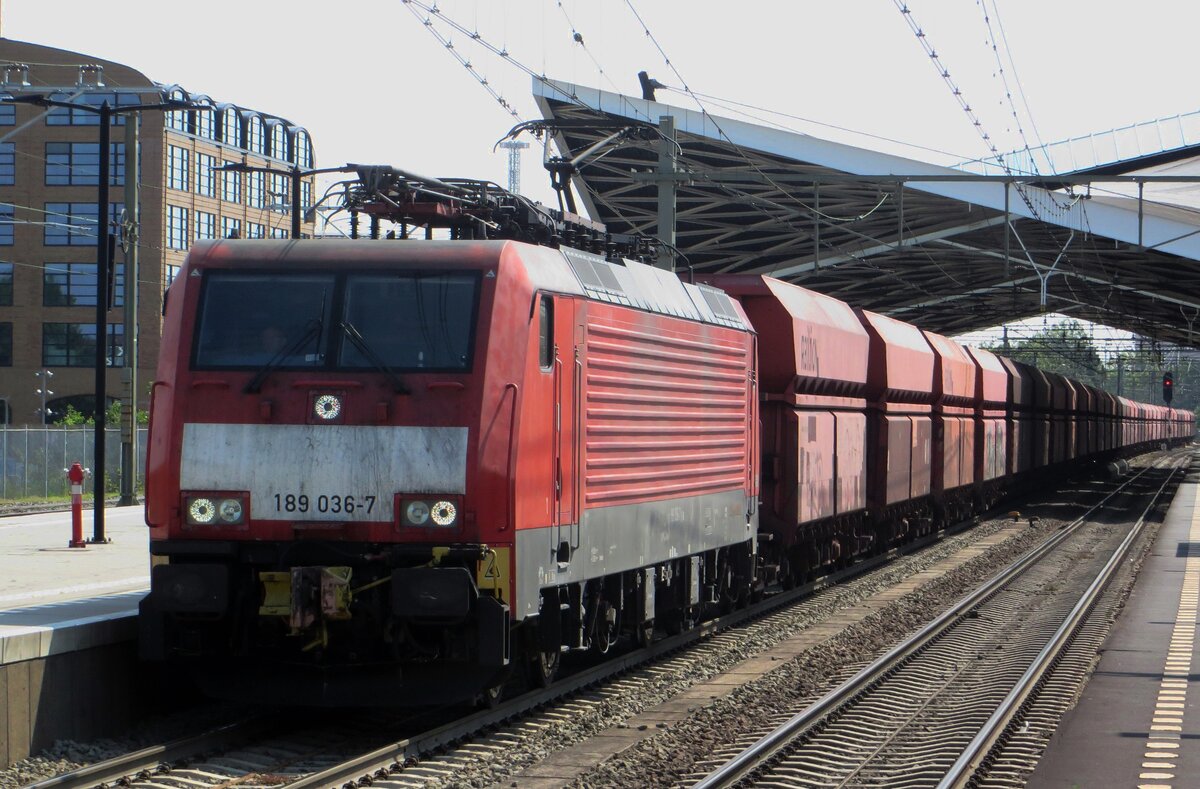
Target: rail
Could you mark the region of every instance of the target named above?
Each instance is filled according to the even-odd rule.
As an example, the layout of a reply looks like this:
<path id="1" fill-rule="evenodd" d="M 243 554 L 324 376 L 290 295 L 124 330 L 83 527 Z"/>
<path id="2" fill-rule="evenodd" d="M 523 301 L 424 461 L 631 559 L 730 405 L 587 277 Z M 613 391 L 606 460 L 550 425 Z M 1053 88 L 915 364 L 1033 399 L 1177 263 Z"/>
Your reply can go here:
<path id="1" fill-rule="evenodd" d="M 186 758 L 211 749 L 229 746 L 252 738 L 268 731 L 280 722 L 273 717 L 255 717 L 222 725 L 192 736 L 184 737 L 90 765 L 67 773 L 27 785 L 24 789 L 81 789 L 123 782 L 131 775 L 157 773 L 164 764 Z"/>
<path id="2" fill-rule="evenodd" d="M 991 597 L 1038 562 L 1072 534 L 1094 513 L 1149 471 L 1149 467 L 1123 483 L 1078 518 L 1036 546 L 984 584 L 967 595 L 933 621 L 804 710 L 794 716 L 693 785 L 691 789 L 714 789 L 733 786 L 748 778 L 777 757 L 814 726 L 865 692 L 878 681 L 939 638 L 980 604 Z M 974 765 L 982 756 L 977 754 L 967 760 Z M 1144 515 L 1136 527 L 1139 532 Z M 1120 559 L 1110 564 L 1119 567 Z"/>
<path id="3" fill-rule="evenodd" d="M 1126 537 L 1065 620 L 1015 686 L 968 745 L 938 785 L 938 789 L 963 789 L 969 785 L 985 759 L 1070 642 L 1125 559 L 1133 543 L 1142 532 L 1147 513 L 1155 506 L 1163 492 L 1179 470 L 1177 466 L 1158 489 Z"/>

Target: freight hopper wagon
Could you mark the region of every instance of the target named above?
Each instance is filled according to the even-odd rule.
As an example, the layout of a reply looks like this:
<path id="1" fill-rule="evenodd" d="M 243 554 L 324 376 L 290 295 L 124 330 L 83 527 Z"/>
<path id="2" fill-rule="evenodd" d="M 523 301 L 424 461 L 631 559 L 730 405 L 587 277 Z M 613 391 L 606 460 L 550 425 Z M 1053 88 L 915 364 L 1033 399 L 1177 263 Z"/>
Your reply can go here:
<path id="1" fill-rule="evenodd" d="M 867 500 L 868 420 L 866 409 L 870 339 L 851 307 L 839 300 L 768 277 L 714 277 L 713 283 L 739 300 L 759 336 L 759 370 L 761 398 L 762 504 L 760 522 L 765 538 L 759 546 L 763 582 L 789 585 L 871 550 L 876 546 Z"/>
<path id="2" fill-rule="evenodd" d="M 859 308 L 856 312 L 870 339 L 868 394 L 868 502 L 881 544 L 887 547 L 901 540 L 929 533 L 935 526 L 933 491 L 934 467 L 933 405 L 936 399 L 934 376 L 936 356 L 921 330 L 909 324 Z"/>
<path id="3" fill-rule="evenodd" d="M 967 517 L 977 505 L 977 449 L 982 458 L 988 447 L 977 445 L 977 431 L 978 377 L 979 369 L 965 347 L 940 334 L 924 331 L 924 336 L 934 352 L 934 395 L 932 421 L 933 429 L 931 471 L 932 478 L 931 491 L 935 505 L 935 518 L 941 522 L 954 522 Z"/>
<path id="4" fill-rule="evenodd" d="M 751 591 L 757 524 L 755 339 L 744 314 L 727 295 L 637 263 L 612 264 L 595 255 L 510 241 L 387 242 L 228 241 L 196 245 L 167 296 L 162 355 L 153 387 L 147 471 L 147 522 L 151 528 L 152 582 L 140 616 L 142 655 L 186 669 L 213 693 L 302 704 L 399 704 L 486 698 L 518 667 L 548 681 L 565 650 L 606 650 L 622 633 L 647 640 L 655 627 L 684 628 L 707 606 L 735 605 Z"/>
<path id="5" fill-rule="evenodd" d="M 1010 429 L 1007 410 L 1009 385 L 1009 378 L 1002 359 L 990 351 L 968 347 L 964 348 L 976 364 L 976 404 L 974 477 L 979 482 L 978 491 L 979 506 L 988 508 L 1002 496 L 1005 477 L 1008 473 L 1008 460 Z"/>

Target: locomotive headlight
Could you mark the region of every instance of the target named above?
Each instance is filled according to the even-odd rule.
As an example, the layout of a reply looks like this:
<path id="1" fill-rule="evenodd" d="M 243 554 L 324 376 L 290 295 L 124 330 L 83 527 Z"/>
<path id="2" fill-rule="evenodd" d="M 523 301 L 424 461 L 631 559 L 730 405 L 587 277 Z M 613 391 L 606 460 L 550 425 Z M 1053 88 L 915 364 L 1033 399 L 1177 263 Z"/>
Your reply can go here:
<path id="1" fill-rule="evenodd" d="M 402 495 L 397 497 L 396 512 L 399 526 L 403 528 L 424 527 L 452 528 L 460 526 L 462 506 L 461 496 L 440 495 L 413 497 Z"/>
<path id="2" fill-rule="evenodd" d="M 435 503 L 431 510 L 431 516 L 434 523 L 438 526 L 446 527 L 454 525 L 457 519 L 457 509 L 451 501 L 441 500 Z"/>
<path id="3" fill-rule="evenodd" d="M 241 501 L 237 499 L 230 498 L 221 500 L 218 506 L 218 511 L 221 521 L 228 524 L 234 524 L 241 521 L 243 514 L 243 507 Z"/>
<path id="4" fill-rule="evenodd" d="M 185 493 L 182 500 L 185 526 L 243 527 L 247 524 L 249 500 L 248 494 L 239 492 L 201 492 L 197 493 Z"/>
<path id="5" fill-rule="evenodd" d="M 188 517 L 190 522 L 195 524 L 202 525 L 212 524 L 217 514 L 217 506 L 211 498 L 198 497 L 191 500 L 188 506 Z"/>
<path id="6" fill-rule="evenodd" d="M 428 504 L 423 501 L 414 501 L 409 503 L 405 510 L 405 514 L 408 524 L 419 526 L 425 525 L 430 516 L 430 509 Z"/>
<path id="7" fill-rule="evenodd" d="M 335 395 L 329 394 L 324 394 L 315 398 L 313 402 L 313 407 L 314 415 L 319 419 L 323 421 L 331 421 L 336 419 L 341 413 L 343 407 L 341 399 Z"/>

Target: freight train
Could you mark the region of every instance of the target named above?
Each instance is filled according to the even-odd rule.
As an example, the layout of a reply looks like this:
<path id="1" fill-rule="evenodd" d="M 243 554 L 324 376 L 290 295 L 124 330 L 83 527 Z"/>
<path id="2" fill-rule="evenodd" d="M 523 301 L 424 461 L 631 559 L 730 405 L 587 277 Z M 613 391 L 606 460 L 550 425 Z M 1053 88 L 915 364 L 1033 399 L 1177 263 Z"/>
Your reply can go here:
<path id="1" fill-rule="evenodd" d="M 646 644 L 658 630 L 677 633 L 716 611 L 735 608 L 770 586 L 789 586 L 982 510 L 1023 479 L 1193 438 L 1190 413 L 1133 402 L 768 277 L 719 277 L 701 285 L 617 253 L 602 229 L 465 182 L 425 184 L 387 170 L 385 198 L 360 205 L 410 224 L 444 225 L 453 240 L 223 241 L 195 245 L 167 295 L 161 356 L 152 390 L 146 504 L 152 565 L 151 591 L 141 604 L 141 654 L 190 672 L 213 693 L 300 704 L 383 705 L 493 699 L 514 673 L 548 683 L 568 651 L 606 652 L 622 637 Z"/>

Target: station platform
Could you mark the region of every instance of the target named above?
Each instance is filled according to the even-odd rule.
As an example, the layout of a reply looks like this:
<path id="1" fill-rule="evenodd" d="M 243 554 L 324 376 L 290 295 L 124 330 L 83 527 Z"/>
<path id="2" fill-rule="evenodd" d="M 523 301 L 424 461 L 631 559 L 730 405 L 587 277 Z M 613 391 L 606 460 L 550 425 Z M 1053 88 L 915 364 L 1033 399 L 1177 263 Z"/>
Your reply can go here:
<path id="1" fill-rule="evenodd" d="M 1082 692 L 1079 703 L 1065 715 L 1027 785 L 1031 789 L 1064 789 L 1080 787 L 1137 787 L 1141 789 L 1173 789 L 1200 786 L 1200 675 L 1193 673 L 1200 592 L 1200 455 L 1198 451 L 1173 501 L 1124 610 L 1104 644 L 1099 666 Z"/>
<path id="2" fill-rule="evenodd" d="M 71 524 L 69 511 L 0 517 L 0 766 L 5 766 L 38 752 L 60 739 L 87 740 L 114 735 L 150 710 L 157 685 L 137 660 L 137 605 L 149 588 L 149 535 L 140 506 L 105 509 L 105 533 L 110 542 L 70 549 Z M 84 537 L 92 535 L 92 511 L 84 510 Z"/>
<path id="3" fill-rule="evenodd" d="M 111 542 L 70 549 L 71 522 L 69 512 L 43 513 L 0 518 L 0 643 L 0 666 L 133 638 L 138 602 L 149 587 L 148 530 L 144 523 L 142 505 L 105 510 L 105 533 Z M 84 538 L 92 535 L 92 511 L 84 510 Z"/>

